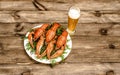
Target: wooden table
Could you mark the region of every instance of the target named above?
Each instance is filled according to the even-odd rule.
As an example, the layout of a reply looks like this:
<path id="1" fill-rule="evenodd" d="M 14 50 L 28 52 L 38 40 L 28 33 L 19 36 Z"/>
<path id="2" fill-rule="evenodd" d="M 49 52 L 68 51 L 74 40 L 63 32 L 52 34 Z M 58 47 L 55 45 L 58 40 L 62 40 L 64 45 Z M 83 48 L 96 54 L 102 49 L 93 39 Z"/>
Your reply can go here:
<path id="1" fill-rule="evenodd" d="M 0 75 L 120 75 L 120 0 L 50 0 L 41 0 L 37 1 L 31 0 L 0 0 Z M 81 10 L 81 16 L 79 20 L 79 22 L 77 26 L 76 32 L 72 37 L 71 35 L 73 44 L 72 50 L 68 58 L 62 63 L 57 65 L 52 68 L 48 65 L 46 65 L 36 62 L 29 57 L 26 53 L 23 46 L 23 40 L 22 38 L 29 29 L 41 23 L 45 23 L 58 22 L 62 25 L 66 27 L 67 27 L 68 18 L 67 17 L 68 10 L 71 5 L 78 5 Z"/>

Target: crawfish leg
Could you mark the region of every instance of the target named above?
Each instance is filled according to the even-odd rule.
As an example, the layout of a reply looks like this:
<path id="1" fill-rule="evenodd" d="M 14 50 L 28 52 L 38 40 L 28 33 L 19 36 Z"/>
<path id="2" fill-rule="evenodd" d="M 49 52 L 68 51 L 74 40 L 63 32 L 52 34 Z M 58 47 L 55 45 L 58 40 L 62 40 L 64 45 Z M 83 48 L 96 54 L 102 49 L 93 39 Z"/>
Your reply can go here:
<path id="1" fill-rule="evenodd" d="M 47 53 L 48 60 L 49 58 L 50 60 L 50 55 L 54 47 L 54 43 L 57 41 L 54 40 L 50 42 L 49 43 L 46 49 Z"/>
<path id="2" fill-rule="evenodd" d="M 46 49 L 42 54 L 37 56 L 39 58 L 41 58 L 45 56 L 46 54 Z"/>
<path id="3" fill-rule="evenodd" d="M 30 32 L 28 36 L 28 41 L 29 39 L 30 44 L 32 47 L 33 48 L 34 48 L 33 41 L 32 33 L 33 35 L 34 33 L 35 32 Z"/>
<path id="4" fill-rule="evenodd" d="M 56 51 L 50 58 L 55 58 L 60 56 L 60 54 L 61 56 L 64 51 L 64 48 L 66 47 L 62 46 L 60 50 Z"/>

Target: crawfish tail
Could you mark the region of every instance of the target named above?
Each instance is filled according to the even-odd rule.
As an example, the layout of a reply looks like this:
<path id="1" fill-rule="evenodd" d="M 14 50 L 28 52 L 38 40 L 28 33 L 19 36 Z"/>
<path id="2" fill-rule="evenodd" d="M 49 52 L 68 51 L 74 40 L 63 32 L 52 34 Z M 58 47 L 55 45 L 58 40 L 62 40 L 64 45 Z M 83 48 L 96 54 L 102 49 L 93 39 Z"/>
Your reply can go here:
<path id="1" fill-rule="evenodd" d="M 41 49 L 44 43 L 45 38 L 42 36 L 41 36 L 39 41 L 38 42 L 36 46 L 36 55 L 39 56 L 40 54 Z"/>

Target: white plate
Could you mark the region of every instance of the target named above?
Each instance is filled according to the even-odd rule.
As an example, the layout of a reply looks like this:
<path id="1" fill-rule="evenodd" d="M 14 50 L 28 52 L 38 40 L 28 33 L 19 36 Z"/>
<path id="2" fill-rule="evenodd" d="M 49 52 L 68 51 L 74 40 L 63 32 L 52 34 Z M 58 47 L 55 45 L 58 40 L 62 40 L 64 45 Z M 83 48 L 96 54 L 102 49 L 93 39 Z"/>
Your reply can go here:
<path id="1" fill-rule="evenodd" d="M 32 49 L 30 45 L 27 37 L 28 37 L 29 32 L 28 31 L 24 39 L 24 47 L 27 54 L 33 59 L 38 62 L 46 64 L 51 64 L 59 62 L 63 60 L 68 56 L 71 51 L 72 47 L 72 41 L 70 36 L 68 33 L 67 40 L 65 41 L 67 41 L 65 49 L 62 55 L 56 58 L 52 59 L 47 59 L 47 57 L 39 58 L 37 58 L 36 54 L 35 56 L 35 51 Z M 40 27 L 44 24 L 40 24 L 40 25 L 34 27 L 33 29 L 36 28 Z"/>

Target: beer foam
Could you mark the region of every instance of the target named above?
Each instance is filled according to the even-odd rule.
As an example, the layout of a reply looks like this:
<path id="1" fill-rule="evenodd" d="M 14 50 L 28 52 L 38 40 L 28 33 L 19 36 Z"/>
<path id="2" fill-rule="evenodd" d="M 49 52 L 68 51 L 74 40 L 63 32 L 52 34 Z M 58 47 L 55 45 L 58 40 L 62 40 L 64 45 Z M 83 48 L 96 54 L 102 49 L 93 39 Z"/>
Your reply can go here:
<path id="1" fill-rule="evenodd" d="M 69 17 L 73 19 L 78 19 L 80 16 L 80 10 L 74 9 L 70 9 L 68 13 Z"/>

